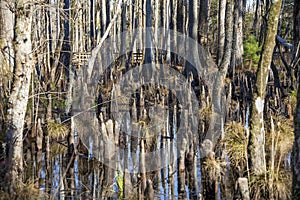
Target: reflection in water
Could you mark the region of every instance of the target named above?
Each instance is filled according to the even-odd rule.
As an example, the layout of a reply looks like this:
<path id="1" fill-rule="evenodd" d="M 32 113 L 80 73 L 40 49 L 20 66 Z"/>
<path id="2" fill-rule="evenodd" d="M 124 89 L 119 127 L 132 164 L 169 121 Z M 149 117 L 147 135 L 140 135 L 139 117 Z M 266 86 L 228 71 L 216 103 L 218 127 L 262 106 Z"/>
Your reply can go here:
<path id="1" fill-rule="evenodd" d="M 92 150 L 94 141 L 90 140 L 90 147 L 88 150 L 79 142 L 76 128 L 74 131 L 74 141 L 77 153 L 72 160 L 68 153 L 55 155 L 46 160 L 45 153 L 42 154 L 41 160 L 39 177 L 40 177 L 39 188 L 44 194 L 41 199 L 47 199 L 50 197 L 53 199 L 105 199 L 109 198 L 116 199 L 125 198 L 132 199 L 143 198 L 147 195 L 142 190 L 143 178 L 146 179 L 147 184 L 152 184 L 154 199 L 196 199 L 201 187 L 200 182 L 201 178 L 200 159 L 199 153 L 196 153 L 194 172 L 194 184 L 188 181 L 193 181 L 190 177 L 191 172 L 186 173 L 183 181 L 179 175 L 178 162 L 170 163 L 168 161 L 170 157 L 177 158 L 178 152 L 176 143 L 157 135 L 155 140 L 157 144 L 153 149 L 158 150 L 162 148 L 167 148 L 166 152 L 170 152 L 170 154 L 162 154 L 152 163 L 153 165 L 162 164 L 164 168 L 151 172 L 146 172 L 144 175 L 138 171 L 141 163 L 141 145 L 131 140 L 132 127 L 128 125 L 132 122 L 127 118 L 124 128 L 127 134 L 123 136 L 127 142 L 126 148 L 118 153 L 118 166 L 110 172 L 111 169 L 105 167 L 105 163 L 99 163 L 93 156 Z M 177 141 L 176 126 L 167 126 L 164 136 L 169 136 L 171 130 L 174 136 L 173 140 Z M 179 182 L 185 182 L 184 191 L 180 191 Z M 144 129 L 140 128 L 137 135 L 142 135 Z M 171 117 L 172 124 L 176 124 L 176 118 Z M 195 152 L 199 152 L 198 145 Z M 147 148 L 151 145 L 146 143 Z"/>
<path id="2" fill-rule="evenodd" d="M 188 131 L 189 123 L 193 120 L 188 118 L 190 112 L 180 108 L 175 98 L 171 102 L 167 97 L 159 96 L 153 100 L 155 107 L 150 109 L 145 105 L 137 106 L 124 115 L 120 121 L 107 118 L 100 118 L 98 127 L 102 130 L 98 135 L 80 134 L 82 128 L 76 123 L 71 135 L 73 139 L 73 146 L 58 140 L 50 144 L 50 153 L 39 151 L 40 158 L 36 168 L 39 181 L 39 190 L 43 192 L 42 199 L 146 199 L 198 199 L 201 188 L 201 169 L 198 139 Z M 178 129 L 181 122 L 186 131 L 186 137 L 178 136 Z M 87 147 L 82 142 L 82 135 L 87 137 Z M 184 112 L 185 119 L 180 119 L 180 112 Z M 53 151 L 54 143 L 61 147 Z M 98 162 L 100 157 L 105 158 L 105 162 Z M 149 103 L 149 97 L 144 97 L 144 101 Z M 136 103 L 142 104 L 134 96 Z M 186 143 L 187 138 L 194 142 Z M 161 103 L 155 103 L 159 99 Z M 109 145 L 114 144 L 113 149 Z"/>

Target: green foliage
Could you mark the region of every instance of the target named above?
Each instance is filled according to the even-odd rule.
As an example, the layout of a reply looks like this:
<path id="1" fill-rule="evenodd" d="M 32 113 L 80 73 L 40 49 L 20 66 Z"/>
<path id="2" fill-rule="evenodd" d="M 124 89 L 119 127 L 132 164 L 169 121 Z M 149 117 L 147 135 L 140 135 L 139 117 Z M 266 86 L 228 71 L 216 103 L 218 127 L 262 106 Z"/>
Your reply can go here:
<path id="1" fill-rule="evenodd" d="M 292 90 L 291 93 L 292 98 L 293 97 L 297 97 L 297 91 L 296 90 Z"/>
<path id="2" fill-rule="evenodd" d="M 53 107 L 56 109 L 60 110 L 64 110 L 66 106 L 66 104 L 65 100 L 61 99 L 53 99 L 52 102 Z"/>
<path id="3" fill-rule="evenodd" d="M 245 40 L 244 47 L 244 58 L 252 60 L 254 66 L 257 66 L 260 58 L 260 51 L 263 49 L 259 45 L 257 41 L 254 36 L 255 35 L 249 35 L 249 37 Z"/>
<path id="4" fill-rule="evenodd" d="M 119 192 L 119 199 L 123 199 L 124 184 L 124 180 L 123 176 L 119 171 L 116 176 L 116 180 Z"/>

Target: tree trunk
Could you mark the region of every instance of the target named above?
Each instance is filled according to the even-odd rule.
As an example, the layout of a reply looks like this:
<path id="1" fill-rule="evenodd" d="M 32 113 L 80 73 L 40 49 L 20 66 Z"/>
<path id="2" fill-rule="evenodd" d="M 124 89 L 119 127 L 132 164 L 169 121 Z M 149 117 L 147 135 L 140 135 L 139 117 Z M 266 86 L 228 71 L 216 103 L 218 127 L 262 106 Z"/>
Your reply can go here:
<path id="1" fill-rule="evenodd" d="M 299 82 L 297 96 L 297 103 L 295 119 L 294 124 L 295 122 L 295 132 L 294 130 L 295 138 L 293 150 L 293 158 L 292 156 L 293 162 L 293 177 L 292 196 L 293 198 L 291 199 L 297 199 L 300 195 L 300 80 Z"/>
<path id="2" fill-rule="evenodd" d="M 261 0 L 256 0 L 255 6 L 256 4 L 255 13 L 253 24 L 253 30 L 254 34 L 258 40 L 259 36 L 259 31 L 262 24 L 261 9 Z"/>
<path id="3" fill-rule="evenodd" d="M 12 11 L 11 11 L 9 7 L 10 7 L 12 3 L 8 3 L 5 1 L 0 1 L 0 20 L 1 24 L 0 33 L 0 47 L 2 52 L 0 54 L 0 66 L 1 64 L 0 71 L 0 83 L 2 84 L 3 90 L 10 90 L 10 85 L 11 85 L 10 81 L 14 78 L 12 78 L 13 68 L 13 56 L 14 58 L 13 51 L 13 45 L 12 43 L 13 39 L 13 35 L 14 33 L 12 28 L 14 25 L 14 15 Z"/>
<path id="4" fill-rule="evenodd" d="M 148 29 L 145 34 L 145 40 L 147 48 L 145 50 L 145 58 L 144 62 L 147 63 L 151 63 L 152 61 L 152 50 L 148 47 L 152 46 L 152 37 L 150 36 L 153 34 L 149 31 L 152 30 L 152 13 L 151 0 L 146 0 L 146 28 L 148 28 Z"/>
<path id="5" fill-rule="evenodd" d="M 242 7 L 243 9 L 242 3 L 240 0 L 236 0 L 235 2 L 234 11 L 234 21 L 233 40 L 233 49 L 231 63 L 231 69 L 233 70 L 233 74 L 235 68 L 240 66 L 242 65 L 243 45 L 243 18 Z"/>
<path id="6" fill-rule="evenodd" d="M 8 96 L 11 89 L 11 83 L 13 79 L 13 59 L 14 55 L 12 42 L 14 33 L 12 28 L 10 28 L 14 26 L 14 16 L 13 12 L 9 8 L 10 4 L 5 1 L 0 1 L 0 20 L 1 24 L 0 33 L 0 47 L 1 51 L 0 56 L 0 100 L 0 134 L 5 130 L 5 103 L 4 103 Z M 4 140 L 4 136 L 3 133 L 0 137 L 0 146 Z M 1 147 L 0 151 L 1 155 L 5 155 L 5 149 Z"/>
<path id="7" fill-rule="evenodd" d="M 295 57 L 294 61 L 297 62 L 297 58 L 299 58 L 300 56 L 300 25 L 300 4 L 299 0 L 294 0 L 294 46 L 296 53 L 298 48 L 299 49 L 298 53 Z M 299 67 L 299 62 L 298 65 Z"/>
<path id="8" fill-rule="evenodd" d="M 31 75 L 33 67 L 32 54 L 31 31 L 31 19 L 32 15 L 30 1 L 28 0 L 19 0 L 15 1 L 15 14 L 14 37 L 14 51 L 15 55 L 14 66 L 14 78 L 12 91 L 9 98 L 8 111 L 8 124 L 6 132 L 7 141 L 9 145 L 9 169 L 11 182 L 10 183 L 10 189 L 12 190 L 18 181 L 22 181 L 23 163 L 23 128 L 25 115 L 27 107 L 28 98 L 31 79 Z"/>
<path id="9" fill-rule="evenodd" d="M 277 31 L 278 21 L 282 0 L 272 2 L 274 3 L 270 5 L 270 9 L 268 14 L 267 23 L 268 24 L 266 34 L 264 41 L 263 48 L 258 66 L 256 77 L 256 81 L 255 85 L 253 98 L 252 103 L 252 111 L 250 119 L 250 137 L 249 141 L 250 161 L 251 171 L 257 175 L 261 174 L 266 173 L 265 147 L 264 115 L 264 103 L 266 91 L 268 77 L 268 73 L 270 66 L 272 58 L 273 51 L 275 44 L 275 38 Z"/>
<path id="10" fill-rule="evenodd" d="M 299 85 L 298 83 L 297 102 L 296 113 L 294 119 L 295 119 L 294 124 L 295 122 L 295 129 L 294 133 L 295 137 L 294 143 L 292 160 L 293 166 L 293 176 L 292 195 L 292 199 L 297 199 L 300 195 L 300 81 L 298 80 Z M 300 43 L 300 2 L 299 0 L 295 0 L 294 3 L 294 47 L 297 49 Z"/>
<path id="11" fill-rule="evenodd" d="M 189 2 L 188 6 L 188 36 L 192 39 L 196 41 L 198 41 L 198 2 L 197 0 L 193 0 Z M 183 73 L 188 76 L 192 75 L 190 73 L 194 74 L 193 75 L 193 78 L 197 80 L 195 81 L 198 81 L 198 73 L 194 71 L 196 70 L 194 68 L 190 63 L 187 62 Z M 193 57 L 197 57 L 199 56 L 197 47 L 193 45 L 192 46 L 186 47 L 193 56 Z"/>
<path id="12" fill-rule="evenodd" d="M 209 5 L 210 1 L 208 0 L 202 0 L 200 1 L 200 5 L 199 26 L 199 30 L 200 34 L 199 39 L 201 45 L 203 45 L 207 50 L 207 45 L 208 27 L 208 22 L 209 10 L 210 6 Z"/>
<path id="13" fill-rule="evenodd" d="M 220 64 L 223 57 L 224 52 L 225 36 L 225 16 L 226 4 L 226 0 L 219 0 L 219 4 L 218 21 L 218 45 L 217 58 L 217 62 L 218 66 Z"/>
<path id="14" fill-rule="evenodd" d="M 224 115 L 225 113 L 224 104 L 224 100 L 222 93 L 224 90 L 225 82 L 224 82 L 229 66 L 232 53 L 233 26 L 233 0 L 226 0 L 225 5 L 225 15 L 226 15 L 224 23 L 225 27 L 225 40 L 224 45 L 225 45 L 223 58 L 220 64 L 219 69 L 213 84 L 212 95 L 212 114 L 210 118 L 210 126 L 206 138 L 207 142 L 212 144 L 207 146 L 214 147 L 217 142 L 219 138 L 215 136 L 217 132 L 223 132 Z M 218 184 L 219 184 L 217 179 L 209 176 L 209 171 L 202 166 L 202 172 L 204 181 L 202 181 L 203 185 L 203 190 L 204 198 L 214 199 L 218 199 L 218 194 L 216 188 L 218 189 Z M 205 155 L 200 156 L 209 156 L 202 159 L 202 164 L 210 160 L 210 162 L 215 162 L 215 153 L 212 151 L 215 149 L 206 149 L 202 148 Z"/>

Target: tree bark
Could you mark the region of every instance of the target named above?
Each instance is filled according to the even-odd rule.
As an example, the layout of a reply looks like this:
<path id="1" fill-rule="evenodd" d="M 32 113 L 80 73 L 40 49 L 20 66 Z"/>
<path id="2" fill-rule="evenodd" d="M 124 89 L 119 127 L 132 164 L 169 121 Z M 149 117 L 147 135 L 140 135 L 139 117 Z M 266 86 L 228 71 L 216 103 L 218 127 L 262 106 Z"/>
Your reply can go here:
<path id="1" fill-rule="evenodd" d="M 27 107 L 28 98 L 31 79 L 31 75 L 33 67 L 32 54 L 31 31 L 32 14 L 31 9 L 30 0 L 17 0 L 15 3 L 15 9 L 14 40 L 14 52 L 15 56 L 14 65 L 14 78 L 12 91 L 9 98 L 8 111 L 8 124 L 6 132 L 7 141 L 9 145 L 9 160 L 10 186 L 11 192 L 18 181 L 22 181 L 23 163 L 23 132 L 24 120 Z"/>
<path id="2" fill-rule="evenodd" d="M 234 21 L 233 40 L 233 49 L 231 63 L 231 68 L 234 69 L 234 68 L 239 66 L 242 64 L 243 46 L 243 18 L 242 7 L 243 9 L 242 3 L 240 0 L 236 0 L 235 2 L 234 11 Z"/>
<path id="3" fill-rule="evenodd" d="M 295 131 L 294 129 L 295 138 L 293 150 L 293 158 L 292 156 L 293 162 L 293 175 L 292 194 L 293 199 L 297 199 L 300 195 L 300 80 L 299 82 L 297 96 L 297 103 L 295 119 L 294 124 L 295 122 Z"/>
<path id="4" fill-rule="evenodd" d="M 218 45 L 217 58 L 217 62 L 218 66 L 220 64 L 223 57 L 224 52 L 225 36 L 225 16 L 226 4 L 226 0 L 219 0 L 219 4 L 218 21 Z"/>
<path id="5" fill-rule="evenodd" d="M 267 83 L 268 77 L 268 73 L 270 66 L 272 58 L 273 50 L 275 46 L 275 37 L 277 32 L 278 22 L 282 0 L 276 0 L 270 5 L 270 9 L 268 14 L 267 23 L 268 24 L 260 59 L 258 66 L 256 77 L 256 81 L 255 85 L 253 98 L 252 103 L 252 110 L 250 118 L 250 136 L 249 143 L 250 161 L 251 171 L 255 174 L 261 174 L 266 173 L 265 147 L 265 142 L 264 119 L 264 103 L 266 92 Z"/>
<path id="6" fill-rule="evenodd" d="M 297 56 L 296 54 L 295 57 L 294 61 L 297 62 L 297 58 L 299 58 L 300 56 L 300 52 L 299 54 L 300 48 L 300 17 L 300 4 L 299 0 L 294 0 L 294 46 L 296 53 L 299 48 Z M 298 65 L 299 67 L 299 64 Z"/>
<path id="7" fill-rule="evenodd" d="M 292 194 L 292 199 L 297 199 L 300 195 L 300 82 L 298 79 L 297 105 L 295 117 L 294 118 L 295 128 L 294 133 L 295 137 L 293 149 L 292 164 L 293 162 L 293 173 Z M 294 3 L 294 47 L 297 48 L 300 43 L 300 2 L 299 0 L 295 0 Z"/>
<path id="8" fill-rule="evenodd" d="M 5 90 L 10 90 L 10 81 L 12 80 L 13 66 L 13 56 L 14 58 L 13 51 L 13 45 L 12 43 L 13 39 L 13 35 L 14 33 L 12 28 L 14 25 L 14 15 L 10 7 L 12 3 L 8 3 L 5 1 L 0 1 L 0 20 L 1 24 L 0 33 L 0 47 L 2 52 L 0 54 L 0 66 L 1 64 L 0 71 L 0 83 L 2 86 L 4 91 Z"/>
<path id="9" fill-rule="evenodd" d="M 207 43 L 208 29 L 208 18 L 209 14 L 210 2 L 209 0 L 201 0 L 200 3 L 200 7 L 199 24 L 199 31 L 200 33 L 199 38 L 200 44 L 204 46 L 206 50 L 207 47 Z"/>

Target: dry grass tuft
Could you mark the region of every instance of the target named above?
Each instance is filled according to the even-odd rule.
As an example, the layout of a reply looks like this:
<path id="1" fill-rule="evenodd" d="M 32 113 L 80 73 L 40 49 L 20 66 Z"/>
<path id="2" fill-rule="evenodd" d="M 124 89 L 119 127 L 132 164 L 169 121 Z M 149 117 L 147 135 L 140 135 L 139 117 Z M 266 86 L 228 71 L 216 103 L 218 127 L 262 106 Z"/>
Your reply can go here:
<path id="1" fill-rule="evenodd" d="M 278 144 L 278 150 L 280 154 L 280 156 L 284 156 L 291 152 L 293 146 L 294 138 L 294 130 L 293 123 L 291 120 L 284 118 L 279 120 L 278 121 L 277 126 Z"/>
<path id="2" fill-rule="evenodd" d="M 266 174 L 262 173 L 264 174 L 253 174 L 251 175 L 250 184 L 250 196 L 254 199 L 265 199 L 267 198 L 268 182 L 267 177 L 266 179 Z"/>
<path id="3" fill-rule="evenodd" d="M 59 143 L 54 142 L 51 146 L 50 149 L 50 157 L 54 157 L 57 156 L 55 155 L 66 154 L 68 149 L 67 146 L 64 145 Z"/>
<path id="4" fill-rule="evenodd" d="M 68 135 L 69 131 L 69 129 L 66 125 L 53 122 L 55 121 L 53 120 L 49 120 L 48 124 L 47 129 L 49 136 L 53 139 L 58 139 L 56 140 L 64 138 Z"/>
<path id="5" fill-rule="evenodd" d="M 4 191 L 0 191 L 0 199 L 14 199 L 31 200 L 37 200 L 41 199 L 41 197 L 47 195 L 45 194 L 41 191 L 39 189 L 34 183 L 35 182 L 31 180 L 24 183 L 17 183 L 19 184 L 15 186 L 14 193 L 12 194 L 9 193 Z"/>
<path id="6" fill-rule="evenodd" d="M 206 173 L 207 173 L 208 177 L 210 177 L 211 180 L 219 180 L 223 174 L 222 175 L 223 171 L 222 169 L 226 166 L 226 163 L 225 163 L 218 158 L 215 158 L 214 155 L 210 156 L 208 154 L 208 156 L 203 163 L 203 168 Z"/>
<path id="7" fill-rule="evenodd" d="M 291 181 L 292 179 L 292 175 L 291 171 L 281 170 L 280 170 L 278 174 L 275 174 L 274 179 L 274 184 L 273 182 L 274 188 L 274 193 L 275 199 L 280 199 L 282 200 L 291 199 L 291 191 L 292 185 Z"/>
<path id="8" fill-rule="evenodd" d="M 246 162 L 247 162 L 246 157 L 247 159 L 247 141 L 248 139 L 245 133 L 245 131 L 244 126 L 240 123 L 236 122 L 232 122 L 228 123 L 225 128 L 225 136 L 223 142 L 225 143 L 230 162 L 232 166 L 237 167 L 241 166 L 245 166 Z"/>
<path id="9" fill-rule="evenodd" d="M 251 197 L 254 199 L 269 199 L 272 195 L 274 200 L 275 199 L 286 200 L 291 198 L 291 187 L 292 187 L 291 183 L 292 175 L 290 171 L 285 171 L 287 170 L 280 169 L 279 173 L 275 173 L 273 179 L 273 183 L 269 180 L 266 174 L 261 174 L 257 175 L 253 174 L 251 176 L 250 185 L 250 189 Z M 271 173 L 272 172 L 268 172 L 267 174 Z M 273 190 L 273 195 L 272 193 Z"/>

